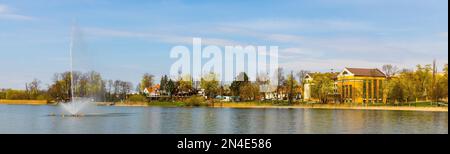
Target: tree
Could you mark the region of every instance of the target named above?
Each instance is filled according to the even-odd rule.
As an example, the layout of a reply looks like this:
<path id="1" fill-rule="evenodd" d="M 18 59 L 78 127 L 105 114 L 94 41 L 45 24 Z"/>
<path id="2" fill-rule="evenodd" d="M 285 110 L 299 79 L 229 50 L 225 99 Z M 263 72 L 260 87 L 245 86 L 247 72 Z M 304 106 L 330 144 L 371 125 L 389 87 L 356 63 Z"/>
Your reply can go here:
<path id="1" fill-rule="evenodd" d="M 176 91 L 176 86 L 174 82 L 170 79 L 169 79 L 166 86 L 166 91 L 171 98 L 173 97 L 173 95 Z"/>
<path id="2" fill-rule="evenodd" d="M 394 77 L 398 72 L 398 68 L 397 67 L 390 64 L 385 64 L 387 65 L 383 65 L 382 68 L 383 71 L 388 78 Z"/>
<path id="3" fill-rule="evenodd" d="M 404 69 L 400 74 L 400 76 L 398 79 L 398 84 L 400 85 L 395 85 L 395 88 L 400 88 L 402 92 L 403 92 L 401 96 L 402 96 L 404 102 L 407 103 L 414 99 L 418 97 L 419 93 L 417 92 L 422 93 L 424 92 L 417 91 L 417 84 L 415 80 L 415 75 L 414 71 Z M 397 94 L 398 96 L 398 93 L 394 93 Z"/>
<path id="4" fill-rule="evenodd" d="M 398 102 L 402 103 L 405 98 L 404 97 L 404 95 L 405 93 L 399 80 L 398 81 L 397 79 L 390 82 L 390 86 L 389 86 L 391 90 L 389 90 L 389 95 L 388 99 L 395 103 Z"/>
<path id="5" fill-rule="evenodd" d="M 136 86 L 136 87 L 135 91 L 140 94 L 143 95 L 143 91 L 144 92 L 141 88 L 141 83 L 138 83 Z"/>
<path id="6" fill-rule="evenodd" d="M 240 95 L 239 95 L 242 100 L 246 101 L 250 101 L 259 99 L 260 95 L 259 91 L 260 91 L 258 84 L 246 83 L 240 87 Z"/>
<path id="7" fill-rule="evenodd" d="M 213 98 L 218 94 L 219 90 L 219 81 L 217 79 L 217 75 L 212 72 L 208 74 L 201 78 L 201 82 L 200 84 L 201 88 L 205 90 L 205 94 L 209 99 Z"/>
<path id="8" fill-rule="evenodd" d="M 329 99 L 329 96 L 334 93 L 334 81 L 332 80 L 332 76 L 333 77 L 331 73 L 325 73 L 323 74 L 319 73 L 314 76 L 314 78 L 311 88 L 311 96 L 319 99 L 321 103 L 328 103 Z"/>
<path id="9" fill-rule="evenodd" d="M 428 100 L 430 95 L 433 91 L 432 90 L 433 85 L 432 82 L 433 79 L 432 74 L 432 66 L 430 65 L 420 66 L 422 65 L 417 65 L 417 68 L 415 72 L 414 71 L 413 79 L 414 83 L 410 83 L 413 84 L 415 83 L 414 92 L 415 101 L 420 100 L 418 99 L 424 100 Z"/>
<path id="10" fill-rule="evenodd" d="M 141 80 L 140 86 L 140 90 L 143 91 L 146 89 L 144 88 L 148 88 L 153 86 L 154 82 L 154 75 L 152 75 L 147 73 L 145 74 L 144 74 Z"/>
<path id="11" fill-rule="evenodd" d="M 167 91 L 167 87 L 169 79 L 167 75 L 165 75 L 161 77 L 160 84 L 160 89 L 162 94 L 166 94 L 168 90 Z"/>
<path id="12" fill-rule="evenodd" d="M 284 69 L 280 67 L 280 69 L 279 67 L 276 71 L 277 82 L 276 93 L 276 99 L 279 99 L 280 94 L 282 87 L 283 89 L 283 84 L 285 80 L 284 73 Z"/>
<path id="13" fill-rule="evenodd" d="M 114 82 L 113 80 L 109 80 L 107 81 L 106 82 L 107 86 L 106 91 L 106 95 L 105 93 L 106 97 L 106 101 L 112 101 L 114 100 L 113 95 Z"/>
<path id="14" fill-rule="evenodd" d="M 396 76 L 395 75 L 399 72 L 397 67 L 390 64 L 387 64 L 382 66 L 382 69 L 385 74 L 387 78 L 384 83 L 384 86 L 382 87 L 383 95 L 388 98 L 386 101 L 386 103 L 389 103 L 389 97 L 392 96 L 388 94 L 391 94 L 391 89 L 392 91 L 393 87 L 396 83 L 395 84 L 392 80 L 392 78 Z"/>
<path id="15" fill-rule="evenodd" d="M 286 92 L 284 93 L 288 94 L 289 105 L 290 104 L 292 104 L 294 98 L 297 94 L 297 91 L 296 90 L 298 86 L 298 84 L 293 74 L 293 72 L 290 72 L 292 73 L 288 76 L 286 81 L 285 82 Z"/>
<path id="16" fill-rule="evenodd" d="M 12 90 L 10 89 L 6 91 L 6 99 L 15 100 L 25 100 L 29 98 L 27 92 L 22 90 Z"/>
<path id="17" fill-rule="evenodd" d="M 233 96 L 240 96 L 241 94 L 241 90 L 242 86 L 243 86 L 250 83 L 248 75 L 244 72 L 242 72 L 236 77 L 235 81 L 232 82 L 230 88 Z"/>
<path id="18" fill-rule="evenodd" d="M 436 102 L 441 101 L 441 99 L 448 98 L 448 64 L 444 65 L 443 74 L 442 76 L 440 75 L 435 74 L 436 82 L 435 80 L 434 89 L 433 98 L 434 98 Z"/>
<path id="19" fill-rule="evenodd" d="M 184 94 L 188 94 L 192 92 L 193 90 L 193 81 L 190 75 L 187 75 L 183 76 L 183 77 L 179 79 L 178 84 L 178 88 L 180 92 L 180 93 Z"/>
<path id="20" fill-rule="evenodd" d="M 263 88 L 261 89 L 260 90 L 260 94 L 261 92 L 265 101 L 266 98 L 266 93 L 271 92 L 270 85 L 270 77 L 266 74 L 259 74 L 256 79 L 256 83 L 258 87 L 259 88 Z"/>
<path id="21" fill-rule="evenodd" d="M 37 79 L 34 79 L 31 83 L 27 84 L 26 89 L 28 96 L 29 99 L 36 99 L 40 93 L 40 87 L 41 81 Z"/>

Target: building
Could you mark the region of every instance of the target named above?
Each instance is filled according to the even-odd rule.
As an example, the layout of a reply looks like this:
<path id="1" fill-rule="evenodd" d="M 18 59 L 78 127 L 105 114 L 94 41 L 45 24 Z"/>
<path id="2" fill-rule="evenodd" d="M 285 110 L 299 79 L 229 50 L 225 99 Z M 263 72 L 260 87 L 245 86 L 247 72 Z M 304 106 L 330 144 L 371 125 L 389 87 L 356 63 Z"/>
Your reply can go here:
<path id="1" fill-rule="evenodd" d="M 375 103 L 386 102 L 386 98 L 383 93 L 383 89 L 384 83 L 386 76 L 383 72 L 378 69 L 353 68 L 352 68 L 346 68 L 337 76 L 337 87 L 341 98 L 340 98 L 342 102 L 367 103 Z"/>
<path id="2" fill-rule="evenodd" d="M 287 98 L 287 94 L 285 93 L 283 89 L 279 89 L 278 94 L 277 91 L 277 87 L 276 85 L 264 84 L 265 85 L 260 85 L 261 99 L 264 100 L 284 100 L 282 99 Z"/>
<path id="3" fill-rule="evenodd" d="M 159 84 L 156 85 L 151 87 L 145 88 L 143 92 L 144 92 L 144 94 L 148 97 L 159 97 L 161 95 L 160 86 Z"/>

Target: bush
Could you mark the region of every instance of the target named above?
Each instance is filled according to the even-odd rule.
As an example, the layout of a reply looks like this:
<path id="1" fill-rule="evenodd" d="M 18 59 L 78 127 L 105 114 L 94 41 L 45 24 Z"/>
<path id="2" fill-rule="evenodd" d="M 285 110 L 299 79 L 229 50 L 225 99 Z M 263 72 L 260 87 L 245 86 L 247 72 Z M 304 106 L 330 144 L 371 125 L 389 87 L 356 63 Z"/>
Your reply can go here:
<path id="1" fill-rule="evenodd" d="M 207 104 L 204 98 L 205 97 L 199 96 L 193 96 L 185 100 L 186 107 L 187 106 L 192 106 L 196 107 L 201 106 L 206 106 Z"/>
<path id="2" fill-rule="evenodd" d="M 0 99 L 6 99 L 6 92 L 0 92 Z"/>
<path id="3" fill-rule="evenodd" d="M 29 99 L 29 97 L 25 91 L 17 90 L 7 90 L 6 95 L 6 99 L 15 100 L 25 100 Z"/>
<path id="4" fill-rule="evenodd" d="M 41 94 L 37 96 L 36 99 L 37 100 L 50 100 L 50 97 L 47 95 L 45 94 Z"/>
<path id="5" fill-rule="evenodd" d="M 145 96 L 139 95 L 134 95 L 130 96 L 127 100 L 129 102 L 147 102 L 147 98 Z"/>

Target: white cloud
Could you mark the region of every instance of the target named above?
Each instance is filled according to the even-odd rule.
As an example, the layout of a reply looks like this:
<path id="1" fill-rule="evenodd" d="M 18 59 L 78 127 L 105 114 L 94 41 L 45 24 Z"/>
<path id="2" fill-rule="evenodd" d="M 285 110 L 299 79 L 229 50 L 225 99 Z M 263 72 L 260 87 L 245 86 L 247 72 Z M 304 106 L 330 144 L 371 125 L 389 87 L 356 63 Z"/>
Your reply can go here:
<path id="1" fill-rule="evenodd" d="M 0 4 L 0 19 L 15 20 L 35 20 L 35 18 L 34 17 L 18 14 L 17 14 L 13 11 L 12 10 L 9 6 L 2 4 Z"/>
<path id="2" fill-rule="evenodd" d="M 198 36 L 191 36 L 175 34 L 161 34 L 154 32 L 135 32 L 123 30 L 118 30 L 99 28 L 86 28 L 84 29 L 87 35 L 95 36 L 100 37 L 127 37 L 145 39 L 166 43 L 177 45 L 189 45 L 193 43 L 193 38 Z M 246 45 L 232 40 L 217 38 L 208 37 L 206 38 L 202 38 L 202 45 L 229 46 L 244 45 Z"/>
<path id="3" fill-rule="evenodd" d="M 298 19 L 260 19 L 262 20 L 257 20 L 243 21 L 222 23 L 218 25 L 225 27 L 240 28 L 240 29 L 256 31 L 322 31 L 320 32 L 327 31 L 348 31 L 346 30 L 355 31 L 369 31 L 376 30 L 375 26 L 368 22 L 358 21 L 353 21 L 334 19 L 318 19 L 314 20 Z"/>
<path id="4" fill-rule="evenodd" d="M 314 71 L 321 71 L 325 69 L 340 69 L 346 67 L 380 67 L 384 64 L 393 64 L 403 68 L 411 68 L 418 64 L 425 64 L 430 63 L 435 57 L 439 62 L 448 63 L 448 42 L 441 40 L 432 40 L 424 38 L 375 38 L 364 36 L 342 37 L 309 37 L 265 31 L 261 33 L 257 31 L 225 26 L 206 30 L 205 37 L 209 34 L 239 36 L 250 37 L 251 40 L 256 40 L 270 43 L 270 45 L 280 45 L 280 51 L 277 57 L 280 58 L 281 65 L 295 70 L 300 67 Z M 88 33 L 100 36 L 127 37 L 139 38 L 177 45 L 188 45 L 192 44 L 192 37 L 187 35 L 173 34 L 160 34 L 152 32 L 134 32 L 118 30 L 100 29 L 94 29 L 90 28 Z M 203 37 L 203 45 L 216 45 L 220 46 L 235 45 L 247 45 L 245 43 L 230 39 Z M 444 33 L 440 35 L 448 37 L 448 33 Z"/>

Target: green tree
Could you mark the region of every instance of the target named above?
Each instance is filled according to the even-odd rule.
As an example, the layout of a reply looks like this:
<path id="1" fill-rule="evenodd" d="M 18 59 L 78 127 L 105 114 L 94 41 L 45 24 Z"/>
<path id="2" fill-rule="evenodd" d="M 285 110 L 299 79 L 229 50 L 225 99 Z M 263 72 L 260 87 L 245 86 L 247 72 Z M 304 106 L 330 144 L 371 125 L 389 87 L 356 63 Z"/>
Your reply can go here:
<path id="1" fill-rule="evenodd" d="M 258 84 L 246 83 L 240 87 L 240 95 L 239 95 L 242 100 L 247 101 L 251 101 L 259 99 L 260 95 L 259 91 L 260 91 Z"/>
<path id="2" fill-rule="evenodd" d="M 430 65 L 420 66 L 422 65 L 417 65 L 417 68 L 414 74 L 413 80 L 415 84 L 415 89 L 414 93 L 415 101 L 420 100 L 428 100 L 430 95 L 431 92 L 432 94 L 432 79 L 433 81 L 432 72 L 432 66 Z"/>
<path id="3" fill-rule="evenodd" d="M 397 79 L 400 81 L 398 81 L 400 85 L 396 85 L 397 87 L 395 88 L 399 88 L 402 89 L 403 95 L 402 93 L 403 99 L 403 101 L 406 103 L 411 102 L 409 101 L 414 100 L 421 94 L 419 93 L 423 93 L 424 92 L 417 91 L 417 84 L 415 80 L 415 73 L 412 71 L 408 70 L 404 70 L 400 73 L 400 77 Z"/>
<path id="4" fill-rule="evenodd" d="M 249 78 L 247 74 L 245 72 L 241 72 L 231 84 L 230 88 L 231 90 L 232 95 L 235 96 L 240 96 L 241 94 L 241 90 L 242 86 L 247 85 L 245 84 L 250 84 Z"/>
<path id="5" fill-rule="evenodd" d="M 311 86 L 311 96 L 319 99 L 321 103 L 328 103 L 329 101 L 329 96 L 334 93 L 334 81 L 332 80 L 332 76 L 333 77 L 331 73 L 324 73 L 322 74 L 316 74 L 314 77 L 314 79 Z"/>
<path id="6" fill-rule="evenodd" d="M 153 86 L 154 82 L 154 75 L 152 75 L 147 73 L 145 74 L 144 74 L 141 80 L 140 87 L 141 92 L 145 90 L 145 88 L 148 88 Z"/>
<path id="7" fill-rule="evenodd" d="M 285 93 L 288 95 L 289 104 L 292 104 L 294 97 L 298 96 L 297 95 L 297 93 L 298 83 L 293 74 L 293 71 L 287 78 L 284 84 L 286 91 Z"/>
<path id="8" fill-rule="evenodd" d="M 219 90 L 219 82 L 217 78 L 217 75 L 211 72 L 212 73 L 206 74 L 203 78 L 202 76 L 201 82 L 200 84 L 201 88 L 205 90 L 205 94 L 209 99 L 213 98 L 218 94 Z"/>
<path id="9" fill-rule="evenodd" d="M 160 84 L 160 88 L 161 92 L 163 95 L 167 94 L 167 87 L 169 80 L 168 76 L 166 75 L 165 75 L 161 77 Z"/>
<path id="10" fill-rule="evenodd" d="M 187 75 L 183 76 L 183 77 L 179 79 L 178 84 L 178 88 L 180 92 L 181 93 L 185 95 L 186 95 L 190 94 L 193 90 L 193 81 L 191 76 L 190 75 Z"/>
<path id="11" fill-rule="evenodd" d="M 391 89 L 390 88 L 388 96 L 389 95 L 388 99 L 394 103 L 399 103 L 403 102 L 405 98 L 404 97 L 405 92 L 404 91 L 402 85 L 398 79 L 394 79 L 396 80 L 391 80 L 389 84 L 391 85 L 389 86 Z"/>
<path id="12" fill-rule="evenodd" d="M 166 86 L 166 91 L 170 97 L 171 98 L 172 98 L 176 91 L 176 84 L 170 79 L 169 79 Z"/>

